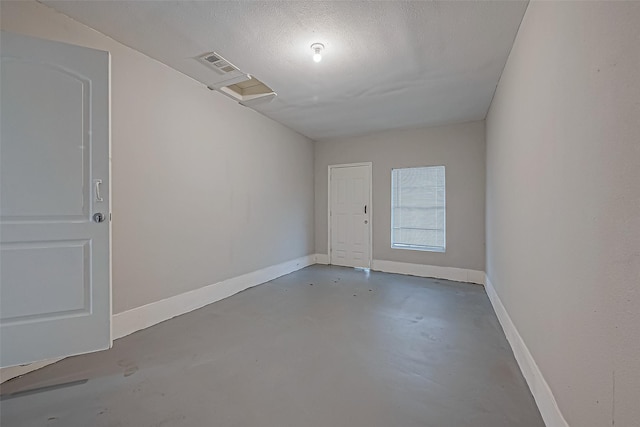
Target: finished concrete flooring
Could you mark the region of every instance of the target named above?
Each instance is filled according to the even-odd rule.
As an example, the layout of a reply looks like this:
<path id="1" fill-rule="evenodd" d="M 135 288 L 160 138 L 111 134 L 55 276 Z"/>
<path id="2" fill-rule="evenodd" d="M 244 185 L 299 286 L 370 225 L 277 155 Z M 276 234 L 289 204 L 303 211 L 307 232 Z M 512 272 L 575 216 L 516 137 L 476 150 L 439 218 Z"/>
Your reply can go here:
<path id="1" fill-rule="evenodd" d="M 116 341 L 109 351 L 72 357 L 1 385 L 0 420 L 2 427 L 35 426 L 94 427 L 102 426 L 338 427 L 544 427 L 541 418 L 483 288 L 477 285 L 334 267 L 314 265 Z M 48 387 L 63 384 L 67 387 Z"/>

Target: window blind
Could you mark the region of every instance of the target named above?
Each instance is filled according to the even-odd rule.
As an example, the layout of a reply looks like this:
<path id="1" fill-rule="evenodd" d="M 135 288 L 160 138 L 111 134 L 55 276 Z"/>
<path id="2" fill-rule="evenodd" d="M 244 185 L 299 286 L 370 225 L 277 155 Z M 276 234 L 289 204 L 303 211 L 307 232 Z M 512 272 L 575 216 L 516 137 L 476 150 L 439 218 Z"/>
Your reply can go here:
<path id="1" fill-rule="evenodd" d="M 446 212 L 445 205 L 445 166 L 440 166 L 424 167 L 392 169 L 392 220 L 391 241 L 392 247 L 398 248 L 444 252 L 446 244 L 445 227 Z"/>

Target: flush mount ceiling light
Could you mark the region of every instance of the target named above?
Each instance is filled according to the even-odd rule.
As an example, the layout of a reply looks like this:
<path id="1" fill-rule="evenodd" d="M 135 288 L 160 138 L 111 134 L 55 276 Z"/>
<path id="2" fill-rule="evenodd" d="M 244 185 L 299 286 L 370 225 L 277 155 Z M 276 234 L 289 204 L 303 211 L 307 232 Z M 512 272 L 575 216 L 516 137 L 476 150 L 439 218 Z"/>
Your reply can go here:
<path id="1" fill-rule="evenodd" d="M 314 51 L 313 58 L 314 62 L 318 63 L 322 60 L 322 56 L 321 53 L 325 46 L 321 43 L 313 43 L 310 48 Z"/>

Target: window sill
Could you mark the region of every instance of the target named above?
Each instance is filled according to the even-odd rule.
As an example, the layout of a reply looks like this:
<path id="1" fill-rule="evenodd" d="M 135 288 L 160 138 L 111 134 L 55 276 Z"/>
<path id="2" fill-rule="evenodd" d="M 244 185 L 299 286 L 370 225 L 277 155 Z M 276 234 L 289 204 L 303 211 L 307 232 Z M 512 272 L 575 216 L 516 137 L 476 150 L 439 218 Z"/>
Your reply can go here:
<path id="1" fill-rule="evenodd" d="M 444 253 L 446 252 L 446 248 L 438 247 L 417 246 L 405 245 L 397 245 L 392 244 L 391 247 L 393 249 L 398 249 L 418 251 Z"/>

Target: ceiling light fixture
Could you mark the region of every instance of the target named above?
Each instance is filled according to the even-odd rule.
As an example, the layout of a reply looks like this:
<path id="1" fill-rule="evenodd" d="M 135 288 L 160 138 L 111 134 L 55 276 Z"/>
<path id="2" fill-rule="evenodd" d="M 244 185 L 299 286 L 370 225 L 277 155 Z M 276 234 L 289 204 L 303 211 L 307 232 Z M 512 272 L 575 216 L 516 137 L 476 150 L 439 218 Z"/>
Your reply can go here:
<path id="1" fill-rule="evenodd" d="M 313 43 L 310 48 L 314 51 L 313 58 L 314 62 L 319 63 L 322 59 L 321 51 L 324 49 L 324 45 L 321 43 Z"/>

